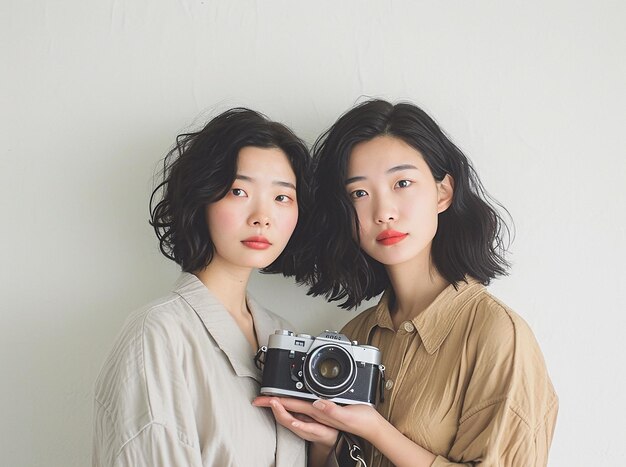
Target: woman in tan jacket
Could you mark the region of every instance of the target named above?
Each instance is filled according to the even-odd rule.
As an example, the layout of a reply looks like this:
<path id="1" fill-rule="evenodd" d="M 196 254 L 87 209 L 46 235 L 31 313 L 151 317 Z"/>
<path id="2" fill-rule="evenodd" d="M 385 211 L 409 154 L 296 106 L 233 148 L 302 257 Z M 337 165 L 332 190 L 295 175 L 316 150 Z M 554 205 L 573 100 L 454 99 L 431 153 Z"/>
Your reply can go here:
<path id="1" fill-rule="evenodd" d="M 353 433 L 366 441 L 365 458 L 368 466 L 536 466 L 546 465 L 557 414 L 558 400 L 547 373 L 541 351 L 529 327 L 519 316 L 487 292 L 485 287 L 493 278 L 506 272 L 502 233 L 507 227 L 488 199 L 469 161 L 424 111 L 410 103 L 393 104 L 375 99 L 349 110 L 319 139 L 314 150 L 316 195 L 311 225 L 315 254 L 300 262 L 307 270 L 312 295 L 324 294 L 329 300 L 344 300 L 342 307 L 351 308 L 384 292 L 379 304 L 358 315 L 341 331 L 352 340 L 380 347 L 387 377 L 384 402 L 374 409 L 366 405 L 339 406 L 327 400 L 310 402 L 272 397 L 257 398 L 255 405 L 271 406 L 278 421 L 311 443 L 309 465 L 320 465 L 337 437 L 337 430 Z"/>

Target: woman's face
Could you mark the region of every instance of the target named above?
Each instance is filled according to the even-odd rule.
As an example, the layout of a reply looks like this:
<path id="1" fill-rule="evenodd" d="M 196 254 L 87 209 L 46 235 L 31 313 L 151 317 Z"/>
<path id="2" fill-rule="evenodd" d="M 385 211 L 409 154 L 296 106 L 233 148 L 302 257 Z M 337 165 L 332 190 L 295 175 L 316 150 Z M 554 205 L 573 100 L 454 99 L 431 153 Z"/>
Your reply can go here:
<path id="1" fill-rule="evenodd" d="M 354 205 L 360 225 L 360 246 L 369 256 L 387 266 L 397 265 L 419 258 L 430 262 L 430 251 L 433 238 L 437 230 L 438 214 L 448 208 L 452 199 L 452 180 L 447 174 L 441 183 L 436 181 L 421 154 L 399 138 L 388 136 L 381 136 L 357 145 L 353 148 L 348 165 L 346 187 Z"/>
<path id="2" fill-rule="evenodd" d="M 296 195 L 296 177 L 285 153 L 281 149 L 273 148 L 244 147 L 238 154 L 236 177 L 230 190 L 225 197 L 216 202 L 209 204 L 206 209 L 206 218 L 210 236 L 215 246 L 215 252 L 212 263 L 248 268 L 263 268 L 272 263 L 282 252 L 294 231 L 298 218 L 298 207 Z"/>

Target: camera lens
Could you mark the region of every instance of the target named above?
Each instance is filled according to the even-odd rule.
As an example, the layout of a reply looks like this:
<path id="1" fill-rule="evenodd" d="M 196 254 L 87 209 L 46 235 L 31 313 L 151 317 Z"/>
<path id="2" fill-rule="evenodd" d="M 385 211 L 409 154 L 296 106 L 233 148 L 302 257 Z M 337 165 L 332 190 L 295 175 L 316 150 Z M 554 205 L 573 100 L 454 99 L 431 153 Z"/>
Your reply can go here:
<path id="1" fill-rule="evenodd" d="M 322 346 L 313 350 L 305 359 L 304 366 L 304 379 L 308 390 L 313 393 L 325 397 L 335 397 L 347 391 L 352 385 L 356 377 L 356 368 L 353 358 L 345 348 L 331 344 Z"/>
<path id="2" fill-rule="evenodd" d="M 339 375 L 341 371 L 341 367 L 338 361 L 332 358 L 329 358 L 319 363 L 319 371 L 322 377 L 329 379 L 335 379 Z"/>

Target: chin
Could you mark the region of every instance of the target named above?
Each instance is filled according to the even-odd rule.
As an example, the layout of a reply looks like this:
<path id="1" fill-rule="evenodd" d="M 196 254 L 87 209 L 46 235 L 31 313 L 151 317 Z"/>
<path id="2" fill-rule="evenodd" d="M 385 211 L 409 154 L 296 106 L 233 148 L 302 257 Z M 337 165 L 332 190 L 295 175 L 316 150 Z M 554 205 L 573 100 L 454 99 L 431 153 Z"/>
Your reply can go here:
<path id="1" fill-rule="evenodd" d="M 259 262 L 249 262 L 241 264 L 242 267 L 256 269 L 262 269 L 270 265 L 273 261 L 267 262 L 269 261 L 261 261 L 263 262 L 257 261 Z"/>
<path id="2" fill-rule="evenodd" d="M 372 256 L 375 260 L 379 262 L 385 266 L 393 266 L 405 263 L 415 258 L 417 254 L 404 251 L 404 252 L 396 251 L 398 252 L 388 252 L 384 254 L 377 255 L 376 257 Z"/>
<path id="3" fill-rule="evenodd" d="M 247 266 L 256 269 L 262 269 L 267 267 L 274 262 L 277 258 L 278 257 L 273 257 L 275 258 L 267 259 L 262 261 L 258 261 L 252 262 Z"/>

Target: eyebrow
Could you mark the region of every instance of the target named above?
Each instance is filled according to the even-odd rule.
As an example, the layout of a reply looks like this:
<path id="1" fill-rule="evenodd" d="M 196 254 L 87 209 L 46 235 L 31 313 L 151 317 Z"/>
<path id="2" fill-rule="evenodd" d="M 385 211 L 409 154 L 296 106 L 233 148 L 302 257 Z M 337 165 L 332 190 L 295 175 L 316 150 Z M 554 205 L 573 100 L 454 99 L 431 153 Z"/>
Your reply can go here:
<path id="1" fill-rule="evenodd" d="M 392 167 L 384 173 L 389 174 L 405 170 L 419 170 L 417 167 L 411 164 L 403 164 L 396 166 Z M 359 181 L 363 181 L 367 178 L 363 176 L 356 176 L 354 177 L 348 178 L 345 182 L 346 185 Z"/>
<path id="2" fill-rule="evenodd" d="M 296 190 L 296 186 L 293 184 L 289 182 L 287 182 L 276 180 L 277 181 L 273 181 L 272 184 L 275 185 L 293 189 L 294 190 Z"/>
<path id="3" fill-rule="evenodd" d="M 410 169 L 419 170 L 417 167 L 411 164 L 403 164 L 391 168 L 386 171 L 387 174 Z"/>
<path id="4" fill-rule="evenodd" d="M 296 190 L 296 186 L 292 183 L 284 181 L 278 180 L 274 180 L 273 182 L 272 180 L 272 185 L 279 186 Z M 235 180 L 241 180 L 250 182 L 254 182 L 253 178 L 245 175 L 237 174 L 236 173 Z"/>

